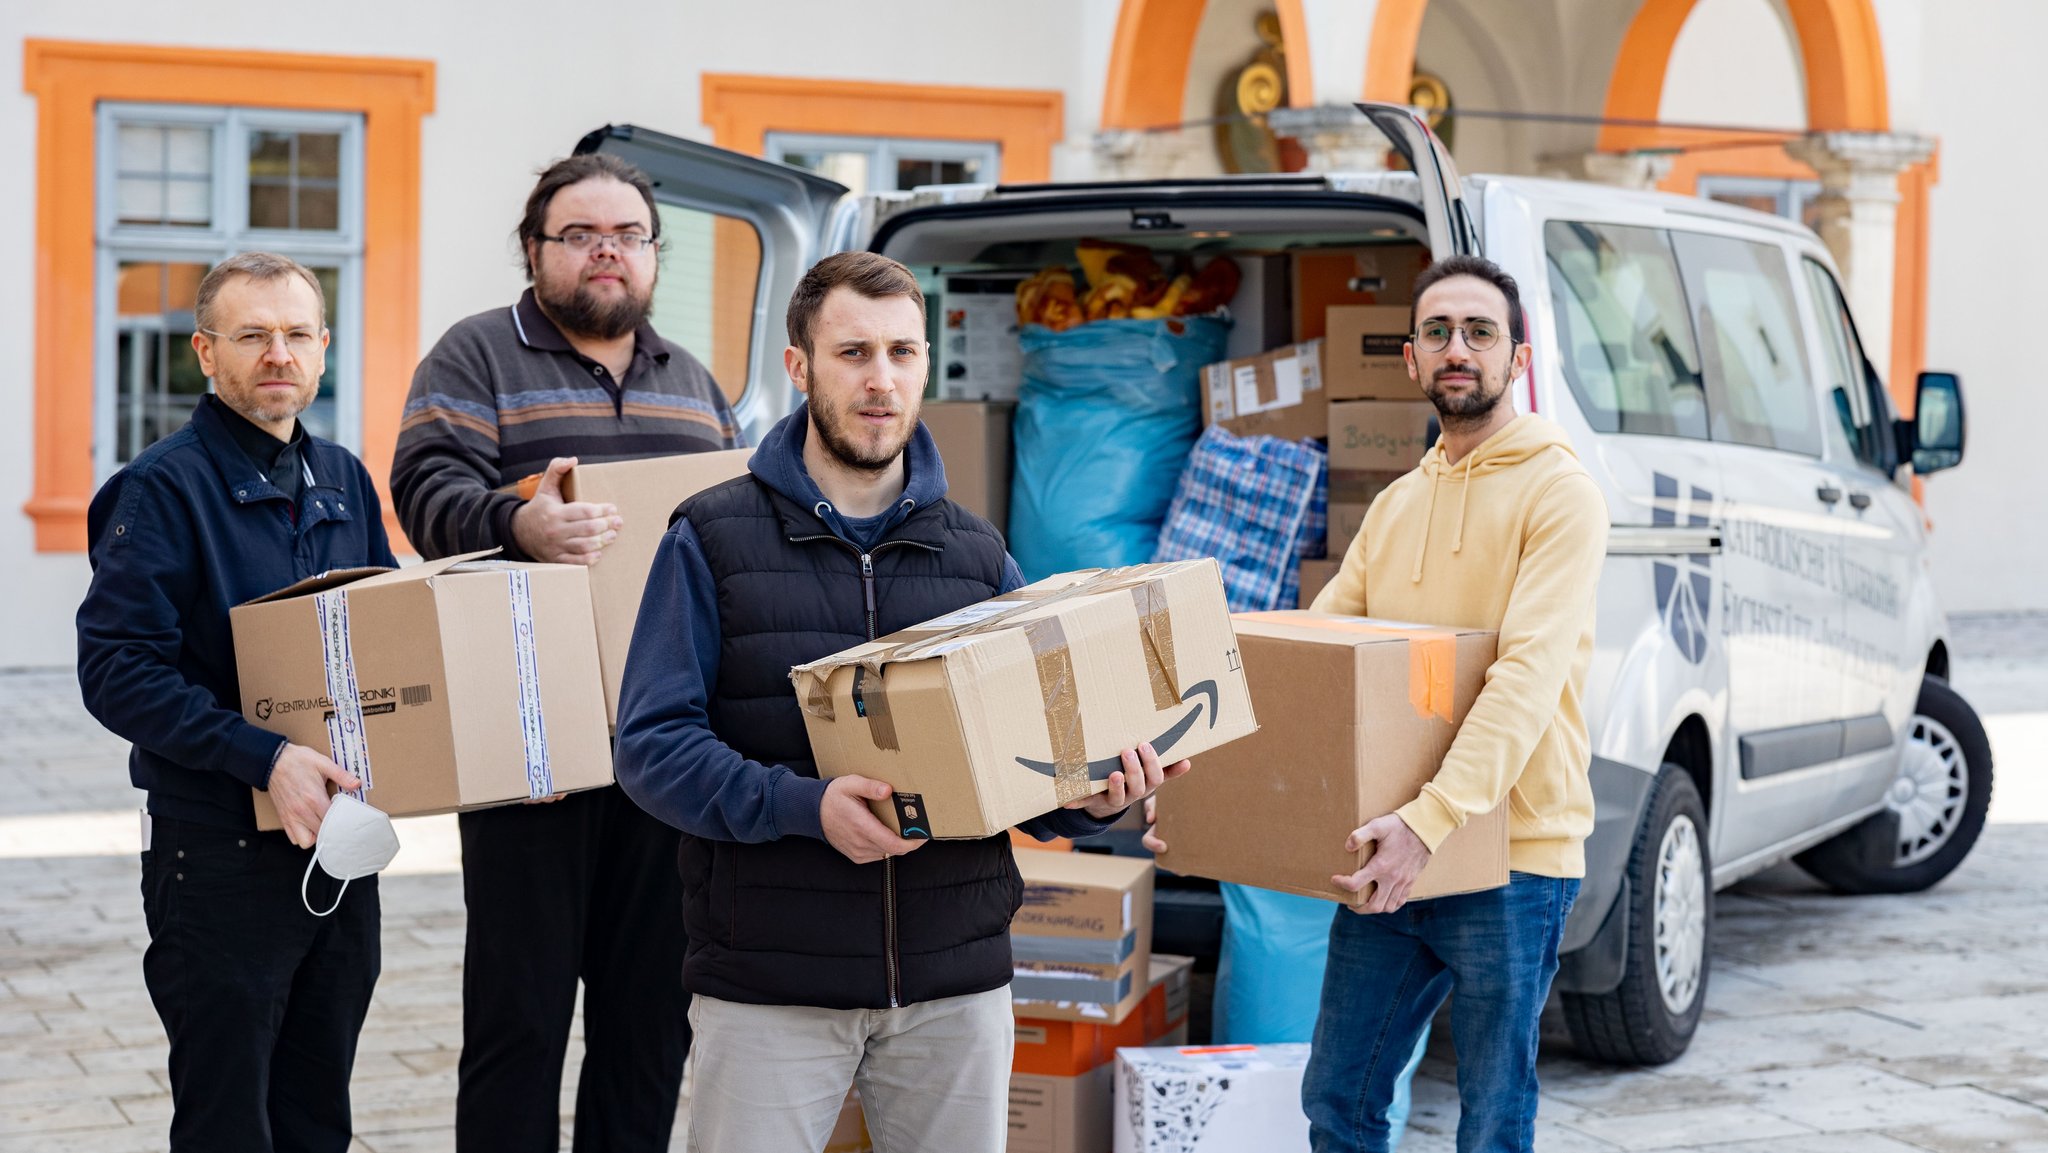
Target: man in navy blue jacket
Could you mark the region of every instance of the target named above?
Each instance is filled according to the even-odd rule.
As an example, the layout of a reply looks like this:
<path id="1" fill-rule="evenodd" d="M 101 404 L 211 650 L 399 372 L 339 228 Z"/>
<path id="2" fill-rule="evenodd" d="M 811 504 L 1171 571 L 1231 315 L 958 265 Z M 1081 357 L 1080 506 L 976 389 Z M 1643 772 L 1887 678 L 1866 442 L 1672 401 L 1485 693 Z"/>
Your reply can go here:
<path id="1" fill-rule="evenodd" d="M 346 1150 L 351 1140 L 349 1081 L 356 1045 L 381 963 L 376 878 L 357 880 L 331 917 L 316 918 L 303 906 L 300 888 L 331 792 L 361 784 L 320 751 L 294 744 L 243 719 L 229 608 L 329 569 L 394 565 L 377 494 L 362 464 L 340 445 L 308 435 L 296 418 L 316 396 L 327 342 L 322 291 L 314 273 L 283 256 L 245 252 L 213 268 L 197 289 L 195 351 L 214 387 L 184 427 L 150 446 L 100 488 L 87 513 L 92 582 L 77 615 L 79 678 L 86 706 L 106 728 L 131 741 L 130 780 L 147 794 L 142 889 L 147 930 L 144 979 L 170 1041 L 172 1150 Z M 267 790 L 285 826 L 281 833 L 256 830 L 251 789 Z M 331 904 L 336 888 L 316 870 L 313 901 Z"/>
<path id="2" fill-rule="evenodd" d="M 1023 894 L 1007 836 L 974 841 L 910 841 L 894 835 L 867 806 L 892 794 L 887 783 L 856 776 L 819 780 L 789 677 L 789 668 L 1022 586 L 1021 574 L 990 524 L 947 500 L 943 464 L 918 415 L 928 365 L 923 298 L 910 271 L 879 255 L 852 252 L 825 259 L 801 281 L 788 307 L 787 374 L 808 402 L 773 428 L 750 462 L 751 474 L 698 495 L 682 505 L 651 571 L 623 681 L 616 762 L 620 783 L 638 804 L 683 832 L 679 856 L 690 945 L 683 972 L 692 1000 L 691 1147 L 730 1153 L 821 1148 L 850 1082 L 858 1084 L 878 1150 L 999 1149 L 1006 1139 L 1012 1028 L 1008 926 Z M 1039 838 L 1092 835 L 1188 763 L 1162 768 L 1150 747 L 1129 751 L 1106 791 L 1023 826 Z"/>

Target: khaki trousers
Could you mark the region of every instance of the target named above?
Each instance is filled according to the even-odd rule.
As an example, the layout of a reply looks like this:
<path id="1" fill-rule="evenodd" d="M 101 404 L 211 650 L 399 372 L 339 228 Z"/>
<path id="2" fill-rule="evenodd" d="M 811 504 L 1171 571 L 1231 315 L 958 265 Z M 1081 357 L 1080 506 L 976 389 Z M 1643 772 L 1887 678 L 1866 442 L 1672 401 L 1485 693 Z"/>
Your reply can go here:
<path id="1" fill-rule="evenodd" d="M 847 1010 L 740 1004 L 697 995 L 688 1012 L 695 1036 L 685 1094 L 690 1102 L 689 1149 L 696 1153 L 783 1153 L 823 1149 L 850 1085 L 857 1086 L 876 1153 L 914 1153 L 926 1150 L 999 1153 L 1007 1140 L 1007 1096 L 1014 1041 L 1010 992 L 1007 988 L 885 1010 Z"/>

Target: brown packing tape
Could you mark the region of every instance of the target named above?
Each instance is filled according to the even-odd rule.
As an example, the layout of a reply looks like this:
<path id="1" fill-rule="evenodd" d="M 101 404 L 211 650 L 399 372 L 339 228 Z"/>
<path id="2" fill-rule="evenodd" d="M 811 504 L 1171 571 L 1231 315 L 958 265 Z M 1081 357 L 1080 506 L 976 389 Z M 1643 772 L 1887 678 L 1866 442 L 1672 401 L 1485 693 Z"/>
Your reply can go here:
<path id="1" fill-rule="evenodd" d="M 894 751 L 900 748 L 888 702 L 886 687 L 882 671 L 856 666 L 852 691 L 857 713 L 864 716 L 869 725 L 871 739 L 876 748 Z"/>
<path id="2" fill-rule="evenodd" d="M 1024 630 L 1034 656 L 1055 772 L 1055 796 L 1060 805 L 1089 795 L 1090 787 L 1083 729 L 1072 655 L 1059 619 L 1047 618 L 1028 623 Z"/>
<path id="3" fill-rule="evenodd" d="M 1408 628 L 1379 624 L 1356 618 L 1304 615 L 1286 612 L 1255 612 L 1240 615 L 1239 619 L 1402 639 L 1408 643 L 1410 701 L 1418 716 L 1435 716 L 1448 723 L 1452 720 L 1455 701 L 1457 633 L 1448 630 L 1425 627 Z"/>
<path id="4" fill-rule="evenodd" d="M 1176 707 L 1181 700 L 1173 644 L 1172 626 L 1168 598 L 1162 581 L 1154 579 L 1132 587 L 1131 591 L 1139 620 L 1142 642 L 1146 650 L 1148 674 L 1156 710 L 1164 711 Z"/>

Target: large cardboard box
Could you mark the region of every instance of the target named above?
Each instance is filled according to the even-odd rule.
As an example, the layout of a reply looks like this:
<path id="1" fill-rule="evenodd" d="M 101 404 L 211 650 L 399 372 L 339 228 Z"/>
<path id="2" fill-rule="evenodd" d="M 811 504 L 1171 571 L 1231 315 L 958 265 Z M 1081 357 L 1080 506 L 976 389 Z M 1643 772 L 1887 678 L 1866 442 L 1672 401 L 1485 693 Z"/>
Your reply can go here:
<path id="1" fill-rule="evenodd" d="M 1408 340 L 1408 307 L 1335 307 L 1329 310 L 1324 359 L 1325 388 L 1331 401 L 1363 399 L 1417 401 L 1425 399 L 1420 386 L 1408 374 L 1404 348 Z"/>
<path id="2" fill-rule="evenodd" d="M 1001 532 L 1007 533 L 1013 455 L 1012 428 L 1015 402 L 934 401 L 923 404 L 921 419 L 937 444 L 946 475 L 949 499 L 989 520 Z"/>
<path id="3" fill-rule="evenodd" d="M 1158 798 L 1159 834 L 1169 847 L 1158 867 L 1180 873 L 1362 905 L 1370 894 L 1349 894 L 1330 880 L 1363 867 L 1372 851 L 1346 852 L 1344 842 L 1354 829 L 1412 800 L 1435 775 L 1495 656 L 1497 636 L 1493 631 L 1444 628 L 1295 611 L 1241 614 L 1235 619 L 1255 705 L 1266 723 L 1259 733 L 1208 754 L 1197 771 L 1164 787 Z M 1442 843 L 1410 892 L 1412 900 L 1497 887 L 1508 881 L 1506 805 L 1471 820 Z"/>
<path id="4" fill-rule="evenodd" d="M 1238 264 L 1241 275 L 1239 288 L 1227 305 L 1232 321 L 1224 352 L 1226 359 L 1244 359 L 1294 340 L 1291 281 L 1293 258 L 1286 254 L 1230 253 L 1230 257 Z"/>
<path id="5" fill-rule="evenodd" d="M 1400 305 L 1404 308 L 1413 301 L 1413 282 L 1431 260 L 1426 246 L 1404 243 L 1329 249 L 1299 250 L 1292 255 L 1292 301 L 1294 309 L 1294 340 L 1310 340 L 1327 335 L 1327 312 L 1331 307 Z"/>
<path id="6" fill-rule="evenodd" d="M 366 782 L 365 801 L 395 817 L 470 809 L 607 785 L 613 780 L 587 568 L 484 560 L 481 552 L 395 570 L 359 569 L 322 574 L 230 610 L 244 716 L 265 729 L 329 755 Z M 266 791 L 254 791 L 258 828 L 282 827 Z"/>
<path id="7" fill-rule="evenodd" d="M 935 392 L 940 399 L 1016 401 L 1022 381 L 1022 361 L 1015 293 L 1023 275 L 1001 276 L 956 276 L 946 278 L 938 304 L 940 310 L 937 346 Z"/>
<path id="8" fill-rule="evenodd" d="M 1321 341 L 1287 345 L 1251 357 L 1210 364 L 1203 371 L 1205 397 L 1204 424 L 1219 425 L 1240 436 L 1267 435 L 1292 440 L 1323 437 L 1327 431 L 1327 403 L 1321 381 Z"/>
<path id="9" fill-rule="evenodd" d="M 1118 1051 L 1114 1092 L 1114 1153 L 1308 1153 L 1310 1127 L 1301 1106 L 1301 1087 L 1310 1047 L 1307 1043 L 1179 1048 L 1125 1048 Z"/>
<path id="10" fill-rule="evenodd" d="M 752 448 L 579 465 L 563 477 L 563 500 L 614 504 L 624 525 L 589 573 L 607 721 L 616 726 L 619 691 L 633 631 L 651 567 L 676 506 L 694 494 L 746 473 Z"/>
<path id="11" fill-rule="evenodd" d="M 1017 1019 L 1013 1073 L 1010 1080 L 1008 1153 L 1108 1153 L 1111 1144 L 1114 1056 L 1119 1047 L 1173 1046 L 1186 1044 L 1192 958 L 1155 955 L 1150 960 L 1152 983 L 1141 1010 L 1116 1026 L 1056 1020 Z"/>
<path id="12" fill-rule="evenodd" d="M 1150 988 L 1146 966 L 1151 947 L 1154 865 L 1151 859 L 1091 853 L 1022 851 L 1015 854 L 1024 885 L 1023 903 L 1011 926 L 1013 1008 L 1019 1016 L 1118 1024 L 1138 1008 Z"/>
<path id="13" fill-rule="evenodd" d="M 1420 464 L 1430 445 L 1429 424 L 1435 413 L 1432 403 L 1425 401 L 1342 401 L 1329 404 L 1328 421 L 1329 447 L 1328 529 L 1326 554 L 1341 557 L 1359 530 L 1370 505 L 1384 489 Z"/>
<path id="14" fill-rule="evenodd" d="M 885 825 L 911 836 L 980 839 L 1104 789 L 1123 751 L 1149 741 L 1168 762 L 1197 755 L 1256 730 L 1217 564 L 1205 559 L 1062 574 L 792 670 L 791 675 L 821 776 L 862 775 L 891 783 L 897 795 L 873 806 Z"/>
<path id="15" fill-rule="evenodd" d="M 1342 558 L 1340 554 L 1328 559 L 1306 559 L 1299 563 L 1298 580 L 1299 590 L 1298 607 L 1306 609 L 1311 606 L 1315 598 L 1336 576 L 1342 564 Z"/>

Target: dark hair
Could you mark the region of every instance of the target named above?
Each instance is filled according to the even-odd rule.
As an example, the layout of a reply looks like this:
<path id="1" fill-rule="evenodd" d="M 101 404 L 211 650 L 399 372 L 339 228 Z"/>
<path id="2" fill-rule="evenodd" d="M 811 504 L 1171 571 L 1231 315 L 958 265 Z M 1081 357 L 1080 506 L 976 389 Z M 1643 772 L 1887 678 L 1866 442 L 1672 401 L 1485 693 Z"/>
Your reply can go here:
<path id="1" fill-rule="evenodd" d="M 789 343 L 803 350 L 806 356 L 811 355 L 811 330 L 824 301 L 833 288 L 843 286 L 864 297 L 874 299 L 901 296 L 910 298 L 918 308 L 921 324 L 925 316 L 926 303 L 915 276 L 908 268 L 893 259 L 866 251 L 848 251 L 829 256 L 815 264 L 802 278 L 792 294 L 785 314 Z"/>
<path id="2" fill-rule="evenodd" d="M 539 242 L 545 231 L 545 220 L 553 198 L 561 189 L 592 179 L 610 179 L 629 185 L 640 193 L 649 210 L 651 234 L 657 241 L 661 233 L 661 218 L 657 207 L 651 180 L 635 165 L 610 154 L 588 153 L 556 161 L 540 171 L 538 181 L 530 193 L 516 233 L 527 278 L 533 279 L 532 246 Z"/>
<path id="3" fill-rule="evenodd" d="M 219 328 L 214 308 L 218 292 L 230 281 L 241 276 L 260 283 L 298 276 L 311 287 L 323 327 L 325 323 L 325 299 L 323 289 L 316 275 L 310 269 L 289 257 L 267 252 L 251 251 L 237 254 L 212 267 L 200 282 L 194 307 L 196 327 L 211 330 Z"/>
<path id="4" fill-rule="evenodd" d="M 1517 281 L 1491 261 L 1472 255 L 1458 255 L 1431 264 L 1418 275 L 1414 283 L 1408 328 L 1411 336 L 1416 329 L 1418 305 L 1427 289 L 1445 280 L 1459 276 L 1470 276 L 1492 285 L 1505 297 L 1508 313 L 1507 322 L 1510 339 L 1518 344 L 1526 342 L 1525 322 Z"/>

